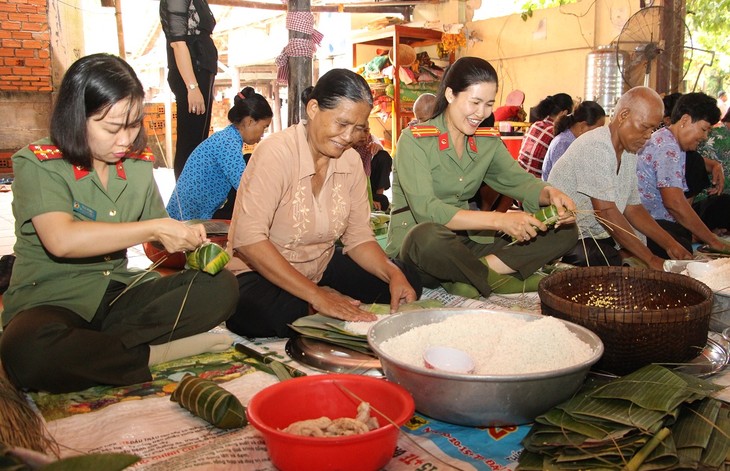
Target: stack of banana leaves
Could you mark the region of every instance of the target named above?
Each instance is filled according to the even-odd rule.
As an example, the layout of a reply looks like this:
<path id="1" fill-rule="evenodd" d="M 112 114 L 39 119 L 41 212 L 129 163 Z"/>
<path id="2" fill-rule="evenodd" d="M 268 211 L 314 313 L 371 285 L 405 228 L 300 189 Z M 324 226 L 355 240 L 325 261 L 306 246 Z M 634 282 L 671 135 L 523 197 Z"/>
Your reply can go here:
<path id="1" fill-rule="evenodd" d="M 350 349 L 362 353 L 375 356 L 368 344 L 366 333 L 356 331 L 348 328 L 351 323 L 318 314 L 298 318 L 290 327 L 304 337 L 310 338 Z M 443 302 L 429 298 L 402 305 L 398 312 L 404 312 L 422 309 L 443 307 Z M 385 304 L 369 304 L 360 307 L 377 315 L 379 319 L 390 314 L 390 306 Z M 373 323 L 364 322 L 363 326 L 367 327 Z"/>
<path id="2" fill-rule="evenodd" d="M 388 226 L 390 221 L 390 215 L 382 212 L 371 212 L 370 223 L 376 237 L 377 236 L 387 234 L 388 230 Z"/>
<path id="3" fill-rule="evenodd" d="M 614 470 L 723 469 L 730 450 L 730 410 L 724 403 L 710 397 L 712 393 L 723 388 L 706 380 L 674 371 L 658 365 L 649 365 L 629 375 L 600 384 L 589 380 L 577 395 L 540 416 L 523 441 L 524 450 L 519 459 L 518 470 Z"/>

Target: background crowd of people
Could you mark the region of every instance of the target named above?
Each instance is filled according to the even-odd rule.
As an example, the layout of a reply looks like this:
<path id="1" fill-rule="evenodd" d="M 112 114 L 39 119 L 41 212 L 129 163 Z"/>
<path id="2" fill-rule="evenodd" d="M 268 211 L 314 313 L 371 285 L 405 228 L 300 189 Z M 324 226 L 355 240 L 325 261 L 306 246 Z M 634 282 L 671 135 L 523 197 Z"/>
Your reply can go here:
<path id="1" fill-rule="evenodd" d="M 98 384 L 128 384 L 150 380 L 149 365 L 192 354 L 229 348 L 231 337 L 208 330 L 224 322 L 231 332 L 250 337 L 291 336 L 290 323 L 313 312 L 341 320 L 374 320 L 374 314 L 360 308 L 363 303 L 388 303 L 392 311 L 419 298 L 424 286 L 468 297 L 535 291 L 546 266 L 558 261 L 577 266 L 640 264 L 661 271 L 666 259 L 691 259 L 698 243 L 708 250 L 730 254 L 727 238 L 729 213 L 730 120 L 723 101 L 699 92 L 661 97 L 648 87 L 634 87 L 619 98 L 611 117 L 594 101 L 575 103 L 568 93 L 556 93 L 538 102 L 517 159 L 506 149 L 494 121 L 499 75 L 490 63 L 478 57 L 461 57 L 448 68 L 436 94 L 423 94 L 414 104 L 414 120 L 400 135 L 393 157 L 371 133 L 368 122 L 374 102 L 365 78 L 347 69 L 331 69 L 301 94 L 305 117 L 300 123 L 264 137 L 274 112 L 266 99 L 249 86 L 237 93 L 228 115 L 231 125 L 207 138 L 216 52 L 209 35 L 216 23 L 205 0 L 162 0 L 159 9 L 169 48 L 170 84 L 178 104 L 178 136 L 175 163 L 176 186 L 165 209 L 152 174 L 153 156 L 145 149 L 143 89 L 133 69 L 121 58 L 101 53 L 77 59 L 63 77 L 47 138 L 34 142 L 13 156 L 17 257 L 4 303 L 0 360 L 9 380 L 19 388 L 57 392 L 77 390 Z M 158 241 L 168 253 L 195 251 L 210 245 L 204 226 L 190 220 L 230 219 L 227 268 L 213 274 L 190 268 L 168 276 L 128 268 L 126 248 L 145 242 Z M 376 209 L 391 215 L 385 250 L 375 239 L 369 220 Z M 474 207 L 486 189 L 505 198 L 509 208 Z M 525 117 L 521 91 L 509 106 L 523 111 L 500 116 Z M 243 156 L 243 144 L 256 145 L 251 156 Z"/>

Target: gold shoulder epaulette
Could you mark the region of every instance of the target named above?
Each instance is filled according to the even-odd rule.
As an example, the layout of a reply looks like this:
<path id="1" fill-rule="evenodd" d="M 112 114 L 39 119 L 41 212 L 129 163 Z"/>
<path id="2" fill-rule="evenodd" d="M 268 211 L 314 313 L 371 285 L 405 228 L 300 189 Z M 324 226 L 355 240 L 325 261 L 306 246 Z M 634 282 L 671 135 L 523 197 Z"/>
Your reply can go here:
<path id="1" fill-rule="evenodd" d="M 493 127 L 479 127 L 474 134 L 475 136 L 480 137 L 499 137 L 500 133 L 498 129 Z"/>
<path id="2" fill-rule="evenodd" d="M 145 150 L 139 153 L 133 153 L 127 154 L 126 158 L 139 160 L 143 160 L 149 162 L 155 162 L 155 156 L 148 147 Z"/>
<path id="3" fill-rule="evenodd" d="M 441 133 L 438 127 L 430 125 L 419 125 L 417 124 L 410 127 L 412 133 L 414 137 L 418 138 L 423 137 L 438 137 Z"/>
<path id="4" fill-rule="evenodd" d="M 62 158 L 62 152 L 54 145 L 42 145 L 30 144 L 29 148 L 36 156 L 38 160 L 42 161 L 53 160 Z"/>

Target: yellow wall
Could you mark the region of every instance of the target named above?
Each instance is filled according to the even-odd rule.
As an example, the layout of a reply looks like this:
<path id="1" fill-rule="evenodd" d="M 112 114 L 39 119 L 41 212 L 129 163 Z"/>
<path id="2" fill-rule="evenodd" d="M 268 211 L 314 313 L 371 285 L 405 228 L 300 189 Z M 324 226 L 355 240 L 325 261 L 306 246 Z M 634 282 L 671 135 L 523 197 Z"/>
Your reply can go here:
<path id="1" fill-rule="evenodd" d="M 597 46 L 610 44 L 619 34 L 624 23 L 638 8 L 640 2 L 628 2 L 624 0 L 581 0 L 577 3 L 555 8 L 536 10 L 533 16 L 525 22 L 517 15 L 489 19 L 466 23 L 467 31 L 473 31 L 482 41 L 460 51 L 460 55 L 479 56 L 491 62 L 499 74 L 500 88 L 497 98 L 497 105 L 501 104 L 511 90 L 519 89 L 526 93 L 525 108 L 529 109 L 546 96 L 560 92 L 568 93 L 575 99 L 585 99 L 586 57 Z"/>

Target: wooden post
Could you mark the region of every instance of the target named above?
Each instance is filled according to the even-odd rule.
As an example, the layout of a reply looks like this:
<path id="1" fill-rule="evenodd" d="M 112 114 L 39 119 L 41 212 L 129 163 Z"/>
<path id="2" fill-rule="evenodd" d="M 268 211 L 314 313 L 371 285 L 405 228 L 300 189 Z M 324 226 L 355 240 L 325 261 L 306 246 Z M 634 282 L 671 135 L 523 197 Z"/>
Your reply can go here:
<path id="1" fill-rule="evenodd" d="M 312 84 L 312 57 L 288 57 L 288 126 L 297 124 L 301 119 L 304 112 L 300 97 L 303 90 Z M 311 12 L 311 4 L 310 0 L 289 0 L 288 5 L 288 10 L 292 12 Z M 311 39 L 311 35 L 291 30 L 289 32 L 289 39 L 295 39 L 300 38 Z"/>
<path id="2" fill-rule="evenodd" d="M 281 114 L 281 109 L 280 88 L 275 78 L 271 83 L 273 102 L 272 106 L 273 114 L 273 132 L 281 131 L 282 127 Z"/>
<path id="3" fill-rule="evenodd" d="M 115 8 L 115 16 L 117 28 L 118 43 L 119 53 L 119 57 L 126 60 L 126 54 L 124 41 L 124 37 L 122 15 L 122 11 L 121 0 L 115 0 L 114 4 Z"/>
<path id="4" fill-rule="evenodd" d="M 661 35 L 665 45 L 664 49 L 661 53 L 669 56 L 657 61 L 657 77 L 655 90 L 660 93 L 670 93 L 677 92 L 681 89 L 684 67 L 684 35 L 685 31 L 684 22 L 686 4 L 684 0 L 665 0 L 662 20 Z"/>

